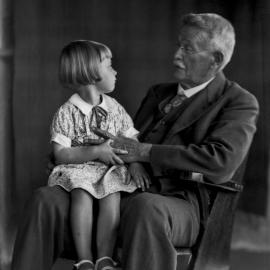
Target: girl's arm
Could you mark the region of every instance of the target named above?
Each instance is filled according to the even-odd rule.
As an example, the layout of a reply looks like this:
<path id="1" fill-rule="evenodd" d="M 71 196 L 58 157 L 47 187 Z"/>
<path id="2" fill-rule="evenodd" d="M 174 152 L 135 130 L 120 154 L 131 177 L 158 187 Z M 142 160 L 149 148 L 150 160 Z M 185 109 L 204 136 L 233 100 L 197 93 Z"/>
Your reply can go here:
<path id="1" fill-rule="evenodd" d="M 110 145 L 111 140 L 108 140 L 103 143 L 99 145 L 89 146 L 65 147 L 53 141 L 53 150 L 55 161 L 57 165 L 62 164 L 78 164 L 90 161 L 98 160 L 107 164 L 123 164 L 123 160 L 115 154 L 122 154 L 128 152 L 118 149 L 112 148 Z"/>

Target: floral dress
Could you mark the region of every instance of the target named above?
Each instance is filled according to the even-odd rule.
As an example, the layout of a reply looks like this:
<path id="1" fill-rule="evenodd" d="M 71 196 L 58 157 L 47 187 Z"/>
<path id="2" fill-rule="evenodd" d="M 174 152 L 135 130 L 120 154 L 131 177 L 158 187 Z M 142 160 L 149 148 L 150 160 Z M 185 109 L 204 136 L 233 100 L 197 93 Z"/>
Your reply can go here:
<path id="1" fill-rule="evenodd" d="M 51 127 L 51 141 L 62 145 L 66 147 L 82 146 L 94 144 L 100 138 L 91 131 L 91 127 L 98 127 L 109 132 L 114 135 L 121 135 L 129 137 L 135 137 L 139 132 L 134 128 L 132 120 L 125 110 L 115 99 L 102 93 L 102 100 L 99 105 L 94 107 L 84 101 L 78 94 L 74 94 L 69 100 L 60 107 L 54 116 Z M 48 184 L 50 186 L 58 185 L 68 191 L 78 188 L 84 189 L 97 199 L 102 198 L 112 193 L 120 191 L 128 192 L 132 192 L 136 189 L 136 185 L 131 180 L 130 184 L 125 184 L 124 181 L 128 173 L 125 165 L 117 165 L 109 166 L 101 162 L 95 160 L 80 164 L 63 164 L 55 167 L 49 177 Z"/>

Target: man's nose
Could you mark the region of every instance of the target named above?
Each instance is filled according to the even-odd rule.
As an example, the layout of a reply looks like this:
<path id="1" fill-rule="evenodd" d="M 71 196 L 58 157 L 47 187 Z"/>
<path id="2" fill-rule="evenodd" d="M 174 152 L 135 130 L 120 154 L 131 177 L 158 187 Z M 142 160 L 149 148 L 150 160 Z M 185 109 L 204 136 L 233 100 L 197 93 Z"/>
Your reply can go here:
<path id="1" fill-rule="evenodd" d="M 179 46 L 176 50 L 174 56 L 176 59 L 181 58 L 183 54 L 183 47 L 181 47 Z"/>

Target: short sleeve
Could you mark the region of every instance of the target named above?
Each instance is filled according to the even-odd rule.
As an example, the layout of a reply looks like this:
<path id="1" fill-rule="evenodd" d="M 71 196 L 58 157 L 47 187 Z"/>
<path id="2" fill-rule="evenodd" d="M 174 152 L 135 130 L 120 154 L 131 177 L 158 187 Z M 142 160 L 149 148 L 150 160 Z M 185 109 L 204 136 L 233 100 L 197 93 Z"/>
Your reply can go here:
<path id="1" fill-rule="evenodd" d="M 71 113 L 63 106 L 59 108 L 59 109 L 55 114 L 52 122 L 50 132 L 51 130 L 51 142 L 55 142 L 66 147 L 70 147 L 71 145 L 72 140 L 74 137 L 74 127 Z"/>
<path id="2" fill-rule="evenodd" d="M 134 128 L 134 124 L 132 119 L 128 113 L 126 111 L 121 105 L 119 105 L 120 121 L 120 131 L 119 129 L 118 135 L 126 136 L 127 137 L 136 137 L 139 133 L 139 131 Z"/>

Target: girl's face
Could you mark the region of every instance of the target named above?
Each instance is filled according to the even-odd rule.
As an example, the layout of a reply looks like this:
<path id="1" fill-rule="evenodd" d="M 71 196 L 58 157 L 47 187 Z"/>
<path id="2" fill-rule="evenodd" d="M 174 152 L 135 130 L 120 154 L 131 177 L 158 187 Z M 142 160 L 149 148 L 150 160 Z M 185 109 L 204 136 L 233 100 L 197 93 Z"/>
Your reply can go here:
<path id="1" fill-rule="evenodd" d="M 101 80 L 96 83 L 96 86 L 100 92 L 105 93 L 109 93 L 113 91 L 115 87 L 116 77 L 117 72 L 114 70 L 111 64 L 111 59 L 110 57 L 106 57 L 101 61 L 99 69 L 101 78 Z"/>

